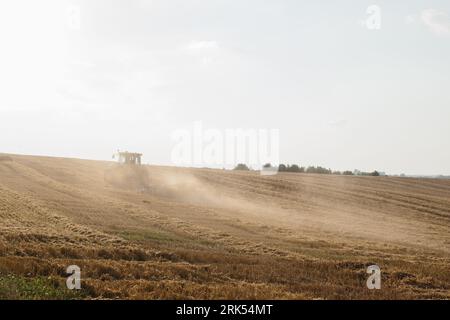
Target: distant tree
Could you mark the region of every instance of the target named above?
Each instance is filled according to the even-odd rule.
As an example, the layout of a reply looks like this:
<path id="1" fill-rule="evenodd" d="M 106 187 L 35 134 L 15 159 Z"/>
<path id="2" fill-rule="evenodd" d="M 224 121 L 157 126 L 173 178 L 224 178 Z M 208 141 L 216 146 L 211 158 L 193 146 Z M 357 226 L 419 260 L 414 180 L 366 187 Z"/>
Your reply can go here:
<path id="1" fill-rule="evenodd" d="M 345 175 L 371 176 L 381 176 L 386 174 L 381 173 L 376 170 L 372 172 L 365 172 L 355 169 L 353 172 L 349 170 L 341 171 L 343 172 L 337 170 L 333 171 L 329 168 L 319 166 L 315 166 L 301 167 L 296 164 L 291 165 L 279 164 L 278 167 L 278 172 L 308 173 L 321 174 Z M 270 168 L 273 166 L 269 163 L 266 163 L 262 168 Z M 244 165 L 245 167 L 238 169 L 236 166 L 235 170 L 250 170 Z M 243 164 L 237 165 L 239 166 Z"/>
<path id="2" fill-rule="evenodd" d="M 306 170 L 307 173 L 327 174 L 331 174 L 332 173 L 331 169 L 327 169 L 320 166 L 315 167 L 313 166 L 309 166 Z"/>
<path id="3" fill-rule="evenodd" d="M 288 166 L 287 170 L 288 172 L 292 172 L 299 173 L 300 171 L 300 167 L 298 165 L 294 164 L 290 166 Z"/>
<path id="4" fill-rule="evenodd" d="M 354 175 L 363 176 L 370 176 L 373 174 L 370 172 L 366 172 L 355 169 L 354 171 Z"/>
<path id="5" fill-rule="evenodd" d="M 296 164 L 291 165 L 279 164 L 278 168 L 278 172 L 288 172 L 299 173 L 303 173 L 305 172 L 305 168 L 300 166 Z"/>
<path id="6" fill-rule="evenodd" d="M 248 171 L 250 170 L 248 166 L 246 164 L 240 163 L 233 169 L 235 170 Z"/>

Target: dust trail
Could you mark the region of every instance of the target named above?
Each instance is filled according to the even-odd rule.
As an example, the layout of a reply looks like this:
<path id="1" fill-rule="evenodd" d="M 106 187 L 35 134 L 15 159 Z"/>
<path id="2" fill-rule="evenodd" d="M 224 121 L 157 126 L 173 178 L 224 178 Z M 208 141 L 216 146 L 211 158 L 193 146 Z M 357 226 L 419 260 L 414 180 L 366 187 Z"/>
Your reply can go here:
<path id="1" fill-rule="evenodd" d="M 352 188 L 361 188 L 359 180 L 351 180 L 338 177 L 305 176 L 300 179 L 291 175 L 276 177 L 268 177 L 241 175 L 234 175 L 230 173 L 210 173 L 215 176 L 211 179 L 205 179 L 205 171 L 170 168 L 148 171 L 150 184 L 154 186 L 153 192 L 158 195 L 163 195 L 179 202 L 220 209 L 222 214 L 244 221 L 261 223 L 276 227 L 288 228 L 301 234 L 306 231 L 339 238 L 357 238 L 363 240 L 370 240 L 405 243 L 409 245 L 442 249 L 448 241 L 447 237 L 438 236 L 445 233 L 446 226 L 434 225 L 435 233 L 429 233 L 429 222 L 422 221 L 403 209 L 404 214 L 392 214 L 392 209 L 399 209 L 377 204 L 384 200 L 369 201 L 362 195 L 354 196 Z M 225 175 L 231 175 L 234 185 L 226 185 L 223 181 Z M 245 183 L 246 179 L 250 179 L 251 189 L 236 187 Z M 295 184 L 295 188 L 285 190 L 285 186 L 293 180 Z M 274 192 L 268 195 L 269 187 Z"/>

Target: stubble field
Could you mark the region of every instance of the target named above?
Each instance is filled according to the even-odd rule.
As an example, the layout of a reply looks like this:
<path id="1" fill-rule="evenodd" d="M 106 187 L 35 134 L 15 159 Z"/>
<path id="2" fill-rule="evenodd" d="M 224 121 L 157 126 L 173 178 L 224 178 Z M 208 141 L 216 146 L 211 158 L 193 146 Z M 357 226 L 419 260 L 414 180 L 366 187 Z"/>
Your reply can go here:
<path id="1" fill-rule="evenodd" d="M 133 167 L 98 161 L 0 154 L 0 299 L 180 299 L 450 299 L 450 180 L 383 177 L 363 177 L 282 173 L 272 176 L 261 176 L 256 172 L 247 172 L 150 166 Z M 77 264 L 81 269 L 82 290 L 69 291 L 66 287 L 66 267 Z M 366 267 L 374 264 L 380 266 L 382 273 L 382 290 L 368 290 Z"/>

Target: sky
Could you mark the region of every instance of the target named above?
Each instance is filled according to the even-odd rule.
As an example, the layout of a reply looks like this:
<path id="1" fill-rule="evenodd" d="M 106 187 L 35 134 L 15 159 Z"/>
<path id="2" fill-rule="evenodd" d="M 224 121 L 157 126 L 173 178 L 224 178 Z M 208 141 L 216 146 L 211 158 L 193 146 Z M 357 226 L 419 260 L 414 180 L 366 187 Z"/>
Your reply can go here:
<path id="1" fill-rule="evenodd" d="M 241 0 L 41 0 L 16 0 L 0 2 L 0 152 L 109 160 L 117 149 L 143 152 L 145 163 L 173 165 L 174 132 L 193 129 L 199 121 L 203 128 L 224 132 L 231 129 L 279 130 L 279 160 L 284 163 L 325 166 L 338 170 L 378 170 L 393 174 L 450 174 L 450 2 L 442 0 L 351 1 Z"/>

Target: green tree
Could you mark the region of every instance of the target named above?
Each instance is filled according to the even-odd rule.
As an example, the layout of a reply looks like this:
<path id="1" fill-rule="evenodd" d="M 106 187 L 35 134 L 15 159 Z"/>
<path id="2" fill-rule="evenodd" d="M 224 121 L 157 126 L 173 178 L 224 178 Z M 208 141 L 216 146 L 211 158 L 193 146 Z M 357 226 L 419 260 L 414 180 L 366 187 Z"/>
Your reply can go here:
<path id="1" fill-rule="evenodd" d="M 234 168 L 234 170 L 249 171 L 249 167 L 246 164 L 240 163 Z"/>
<path id="2" fill-rule="evenodd" d="M 297 173 L 300 172 L 300 167 L 298 165 L 294 164 L 292 166 L 288 166 L 288 167 L 287 171 L 289 172 L 293 172 Z"/>

